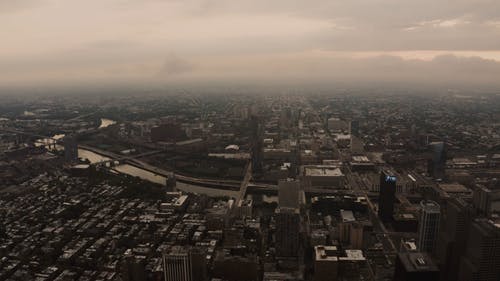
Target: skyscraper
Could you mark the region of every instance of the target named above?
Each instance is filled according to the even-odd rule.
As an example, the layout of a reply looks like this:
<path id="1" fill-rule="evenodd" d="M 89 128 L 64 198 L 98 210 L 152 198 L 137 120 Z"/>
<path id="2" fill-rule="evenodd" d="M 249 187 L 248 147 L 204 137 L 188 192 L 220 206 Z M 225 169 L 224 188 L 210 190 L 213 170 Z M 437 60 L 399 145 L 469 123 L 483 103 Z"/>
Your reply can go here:
<path id="1" fill-rule="evenodd" d="M 446 176 L 445 175 L 446 155 L 445 144 L 444 142 L 433 142 L 429 144 L 431 150 L 432 156 L 432 158 L 429 163 L 429 174 L 436 179 L 442 179 Z"/>
<path id="2" fill-rule="evenodd" d="M 314 268 L 314 281 L 330 281 L 337 280 L 338 271 L 339 263 L 338 254 L 338 250 L 336 246 L 314 246 L 315 253 Z"/>
<path id="3" fill-rule="evenodd" d="M 461 260 L 459 269 L 458 280 L 463 281 L 498 281 L 500 276 L 500 226 L 499 224 L 487 219 L 476 219 L 471 225 L 469 232 L 466 249 L 465 253 Z"/>
<path id="4" fill-rule="evenodd" d="M 286 129 L 290 127 L 292 123 L 292 111 L 290 107 L 285 107 L 281 109 L 280 118 L 280 128 L 282 129 Z"/>
<path id="5" fill-rule="evenodd" d="M 394 281 L 418 281 L 422 280 L 429 281 L 437 281 L 439 277 L 439 271 L 437 266 L 432 260 L 426 253 L 412 252 L 402 252 L 404 253 L 399 253 L 396 259 L 395 268 Z"/>
<path id="6" fill-rule="evenodd" d="M 146 264 L 146 260 L 145 256 L 135 256 L 130 248 L 124 254 L 123 260 L 121 262 L 120 269 L 120 273 L 121 280 L 126 281 L 141 281 L 147 279 L 146 268 L 145 269 Z"/>
<path id="7" fill-rule="evenodd" d="M 203 281 L 207 280 L 207 269 L 206 256 L 206 252 L 203 248 L 194 247 L 190 249 L 189 254 L 191 263 L 192 271 L 192 280 L 195 281 Z"/>
<path id="8" fill-rule="evenodd" d="M 467 235 L 470 223 L 471 214 L 471 210 L 464 200 L 452 197 L 450 197 L 446 203 L 446 207 L 440 228 L 440 232 L 438 242 L 436 246 L 436 251 L 440 266 L 441 277 L 440 280 L 447 281 L 458 280 L 458 270 L 461 257 L 465 251 L 465 247 L 467 239 Z"/>
<path id="9" fill-rule="evenodd" d="M 188 250 L 179 246 L 177 246 L 172 248 L 169 252 L 163 255 L 163 261 L 165 281 L 192 281 L 192 265 Z"/>
<path id="10" fill-rule="evenodd" d="M 261 172 L 262 168 L 262 140 L 261 135 L 262 127 L 259 119 L 257 116 L 253 115 L 250 120 L 251 137 L 252 153 L 252 170 L 255 172 Z"/>
<path id="11" fill-rule="evenodd" d="M 349 130 L 351 135 L 353 135 L 357 136 L 359 133 L 359 120 L 351 120 L 349 124 Z"/>
<path id="12" fill-rule="evenodd" d="M 473 205 L 476 211 L 477 211 L 482 215 L 489 217 L 492 213 L 500 211 L 500 189 L 491 189 L 485 186 L 479 185 L 475 189 L 473 195 Z"/>
<path id="13" fill-rule="evenodd" d="M 78 146 L 77 141 L 75 136 L 68 135 L 70 136 L 65 136 L 63 140 L 64 142 L 64 152 L 65 162 L 70 163 L 74 163 L 78 161 Z"/>
<path id="14" fill-rule="evenodd" d="M 438 237 L 439 232 L 440 216 L 441 216 L 440 207 L 436 202 L 427 200 L 429 201 L 423 201 L 420 203 L 421 209 L 421 216 L 419 224 L 419 235 L 418 246 L 420 251 L 424 252 L 433 253 L 435 248 Z"/>
<path id="15" fill-rule="evenodd" d="M 363 245 L 363 227 L 361 223 L 357 222 L 352 211 L 348 210 L 340 210 L 341 221 L 339 224 L 339 234 L 340 242 L 348 244 L 355 249 L 361 249 Z"/>
<path id="16" fill-rule="evenodd" d="M 299 244 L 300 218 L 299 210 L 291 208 L 278 208 L 275 215 L 276 225 L 276 255 L 279 257 L 294 257 L 298 256 Z"/>
<path id="17" fill-rule="evenodd" d="M 299 208 L 300 185 L 300 181 L 289 179 L 284 180 L 280 180 L 278 183 L 278 201 L 279 207 L 284 208 Z"/>
<path id="18" fill-rule="evenodd" d="M 380 175 L 380 184 L 379 199 L 379 203 L 378 214 L 382 221 L 388 221 L 392 220 L 393 215 L 395 198 L 396 186 L 396 177 L 392 175 L 386 171 L 382 171 Z"/>

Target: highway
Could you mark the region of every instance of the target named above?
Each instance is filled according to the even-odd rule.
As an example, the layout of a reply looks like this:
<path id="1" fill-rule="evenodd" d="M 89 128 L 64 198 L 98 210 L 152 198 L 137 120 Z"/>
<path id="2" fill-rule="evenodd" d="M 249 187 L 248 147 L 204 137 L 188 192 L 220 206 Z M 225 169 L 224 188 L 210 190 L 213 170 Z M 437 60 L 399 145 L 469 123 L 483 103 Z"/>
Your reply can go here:
<path id="1" fill-rule="evenodd" d="M 252 177 L 252 161 L 248 161 L 247 165 L 246 165 L 244 178 L 242 182 L 241 181 L 240 190 L 238 196 L 238 198 L 236 198 L 236 206 L 239 206 L 239 203 L 243 200 L 244 200 L 250 180 Z"/>
<path id="2" fill-rule="evenodd" d="M 133 156 L 124 157 L 114 153 L 86 145 L 79 145 L 80 148 L 102 155 L 112 159 L 93 164 L 98 164 L 111 163 L 117 161 L 121 164 L 125 163 L 168 178 L 173 176 L 178 181 L 191 184 L 211 187 L 235 190 L 242 190 L 243 183 L 245 183 L 243 191 L 246 193 L 247 188 L 250 183 L 251 175 L 251 167 L 246 166 L 246 172 L 243 181 L 219 179 L 209 179 L 193 177 L 179 174 L 156 167 L 138 159 L 142 157 L 159 153 L 160 151 L 149 152 Z M 269 185 L 252 184 L 253 187 L 261 188 L 274 187 Z"/>
<path id="3" fill-rule="evenodd" d="M 79 148 L 87 150 L 111 159 L 93 164 L 99 164 L 112 163 L 116 161 L 137 167 L 164 177 L 175 177 L 177 181 L 195 185 L 222 189 L 239 190 L 240 192 L 238 197 L 244 198 L 244 196 L 249 188 L 254 191 L 258 191 L 272 193 L 277 193 L 278 189 L 276 184 L 271 184 L 251 182 L 252 171 L 251 166 L 245 168 L 245 175 L 243 181 L 222 179 L 210 179 L 194 177 L 179 174 L 156 167 L 138 159 L 144 157 L 164 152 L 160 150 L 157 150 L 136 155 L 126 156 L 121 155 L 108 151 L 86 145 L 78 145 Z M 336 193 L 332 190 L 315 188 L 309 188 L 305 190 L 306 193 L 329 194 Z M 1 128 L 3 131 L 28 135 L 40 138 L 52 138 L 47 136 L 24 132 L 13 129 L 9 129 Z M 62 144 L 64 140 L 60 139 L 55 141 L 59 144 Z"/>

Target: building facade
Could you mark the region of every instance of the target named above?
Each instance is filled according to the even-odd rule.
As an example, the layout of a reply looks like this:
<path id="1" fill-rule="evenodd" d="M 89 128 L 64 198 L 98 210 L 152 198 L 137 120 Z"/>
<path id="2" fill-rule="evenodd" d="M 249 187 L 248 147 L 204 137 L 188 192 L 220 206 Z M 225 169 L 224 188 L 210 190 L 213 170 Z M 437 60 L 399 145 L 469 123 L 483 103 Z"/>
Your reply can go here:
<path id="1" fill-rule="evenodd" d="M 276 255 L 279 257 L 297 257 L 299 250 L 300 217 L 299 210 L 290 208 L 278 208 L 275 215 L 276 225 Z"/>
<path id="2" fill-rule="evenodd" d="M 439 231 L 440 223 L 440 219 L 441 213 L 439 204 L 433 201 L 423 201 L 420 203 L 421 209 L 421 217 L 419 225 L 419 235 L 418 246 L 420 251 L 424 252 L 433 253 L 437 243 Z"/>
<path id="3" fill-rule="evenodd" d="M 382 221 L 391 221 L 393 217 L 395 199 L 396 187 L 396 177 L 387 171 L 382 171 L 380 175 L 380 182 L 379 201 L 378 214 Z"/>
<path id="4" fill-rule="evenodd" d="M 163 255 L 163 261 L 165 281 L 192 281 L 192 265 L 189 253 L 187 250 L 181 247 L 174 247 L 171 251 Z"/>

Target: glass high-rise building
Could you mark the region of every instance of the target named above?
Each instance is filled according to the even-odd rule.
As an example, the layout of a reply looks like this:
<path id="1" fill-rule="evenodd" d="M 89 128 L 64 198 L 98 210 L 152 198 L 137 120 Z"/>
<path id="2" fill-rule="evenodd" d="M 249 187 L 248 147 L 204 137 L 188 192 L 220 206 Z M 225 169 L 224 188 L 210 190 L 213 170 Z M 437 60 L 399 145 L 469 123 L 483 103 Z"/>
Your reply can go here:
<path id="1" fill-rule="evenodd" d="M 382 171 L 380 175 L 380 182 L 379 201 L 378 214 L 382 221 L 388 221 L 392 220 L 393 216 L 394 208 L 396 188 L 396 177 L 392 175 L 386 171 Z"/>
<path id="2" fill-rule="evenodd" d="M 427 200 L 420 203 L 421 209 L 421 216 L 419 224 L 419 235 L 418 246 L 420 251 L 424 252 L 433 253 L 438 239 L 439 230 L 441 213 L 439 204 L 435 203 L 437 202 Z"/>
<path id="3" fill-rule="evenodd" d="M 181 247 L 175 247 L 169 252 L 164 254 L 163 259 L 164 273 L 165 281 L 192 281 L 192 265 L 190 257 L 188 250 Z"/>
<path id="4" fill-rule="evenodd" d="M 279 257 L 298 257 L 299 248 L 300 216 L 299 210 L 292 208 L 278 208 L 275 215 L 276 225 L 276 255 Z"/>

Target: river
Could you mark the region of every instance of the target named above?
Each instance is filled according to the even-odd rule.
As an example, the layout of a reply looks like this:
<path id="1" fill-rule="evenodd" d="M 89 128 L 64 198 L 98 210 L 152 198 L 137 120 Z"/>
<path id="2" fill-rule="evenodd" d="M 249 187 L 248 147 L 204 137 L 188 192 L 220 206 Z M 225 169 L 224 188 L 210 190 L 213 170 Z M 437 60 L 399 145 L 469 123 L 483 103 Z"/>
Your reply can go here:
<path id="1" fill-rule="evenodd" d="M 137 167 L 127 164 L 124 164 L 113 167 L 113 170 L 125 174 L 138 177 L 144 180 L 164 185 L 166 182 L 167 178 L 165 177 Z M 176 187 L 177 189 L 185 192 L 203 194 L 213 197 L 226 196 L 232 197 L 236 197 L 238 193 L 237 191 L 220 189 L 206 187 L 179 182 L 177 182 Z M 79 157 L 90 161 L 90 163 L 97 163 L 105 161 L 112 160 L 108 157 L 106 157 L 91 151 L 83 149 L 78 149 Z"/>
<path id="2" fill-rule="evenodd" d="M 195 185 L 180 182 L 176 182 L 176 188 L 179 190 L 191 193 L 204 194 L 208 196 L 215 197 L 227 196 L 230 197 L 237 197 L 238 191 L 213 188 Z M 138 177 L 144 180 L 160 184 L 165 185 L 167 178 L 163 176 L 154 173 L 128 164 L 123 164 L 113 167 L 115 171 L 132 176 Z M 111 158 L 107 157 L 85 149 L 79 148 L 78 153 L 79 158 L 88 160 L 92 164 L 111 160 Z M 65 134 L 57 134 L 51 139 L 42 139 L 37 141 L 35 145 L 47 145 L 51 143 L 53 139 L 62 139 Z M 116 123 L 117 122 L 109 119 L 102 118 L 100 128 L 105 128 Z M 60 150 L 65 149 L 58 144 L 55 149 Z"/>

